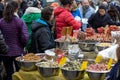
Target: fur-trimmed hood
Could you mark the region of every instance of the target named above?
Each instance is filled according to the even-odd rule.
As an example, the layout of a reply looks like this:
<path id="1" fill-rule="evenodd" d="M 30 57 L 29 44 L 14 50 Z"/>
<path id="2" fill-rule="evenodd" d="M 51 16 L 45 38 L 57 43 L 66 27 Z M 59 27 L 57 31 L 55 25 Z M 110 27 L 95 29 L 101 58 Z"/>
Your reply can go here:
<path id="1" fill-rule="evenodd" d="M 24 15 L 26 15 L 32 13 L 41 13 L 41 10 L 39 8 L 33 7 L 28 7 L 25 11 Z"/>

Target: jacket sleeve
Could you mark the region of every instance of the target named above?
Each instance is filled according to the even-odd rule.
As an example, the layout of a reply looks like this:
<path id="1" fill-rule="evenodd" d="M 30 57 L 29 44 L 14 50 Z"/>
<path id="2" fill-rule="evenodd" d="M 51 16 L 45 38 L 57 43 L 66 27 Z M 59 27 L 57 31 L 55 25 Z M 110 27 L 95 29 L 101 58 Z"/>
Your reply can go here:
<path id="1" fill-rule="evenodd" d="M 74 30 L 76 30 L 80 28 L 81 26 L 81 22 L 76 21 L 72 15 L 71 13 L 67 13 L 67 15 L 65 12 L 65 21 L 68 25 L 72 26 Z"/>
<path id="2" fill-rule="evenodd" d="M 109 16 L 108 20 L 108 24 L 111 25 L 115 25 L 120 26 L 120 22 L 117 22 L 113 21 Z"/>
<path id="3" fill-rule="evenodd" d="M 40 48 L 41 51 L 46 51 L 44 50 L 50 49 L 55 47 L 54 42 L 53 42 L 49 39 L 51 39 L 49 32 L 47 32 L 43 30 L 44 31 L 41 31 L 40 35 L 38 37 L 38 45 L 41 45 Z"/>
<path id="4" fill-rule="evenodd" d="M 94 23 L 93 25 L 94 21 L 94 15 L 96 14 L 93 14 L 93 16 L 92 14 L 88 20 L 88 27 L 94 27 Z"/>
<path id="5" fill-rule="evenodd" d="M 26 46 L 27 42 L 29 38 L 29 35 L 26 24 L 21 20 L 20 26 L 21 30 L 20 28 L 21 32 L 20 30 L 20 36 L 21 44 L 24 46 Z"/>
<path id="6" fill-rule="evenodd" d="M 2 34 L 0 30 L 0 54 L 6 54 L 8 51 L 8 46 L 6 44 Z"/>

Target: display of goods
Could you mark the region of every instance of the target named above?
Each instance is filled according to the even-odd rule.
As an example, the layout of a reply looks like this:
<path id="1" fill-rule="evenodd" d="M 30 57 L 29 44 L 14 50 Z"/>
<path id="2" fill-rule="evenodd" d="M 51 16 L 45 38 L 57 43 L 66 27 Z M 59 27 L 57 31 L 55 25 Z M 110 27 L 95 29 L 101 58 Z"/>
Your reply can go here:
<path id="1" fill-rule="evenodd" d="M 79 72 L 80 68 L 80 64 L 81 66 L 80 62 L 76 61 L 69 61 L 71 62 L 67 62 L 62 68 L 63 69 L 73 71 L 78 70 Z"/>
<path id="2" fill-rule="evenodd" d="M 108 71 L 107 65 L 105 64 L 92 64 L 88 66 L 87 69 L 87 70 L 96 71 Z"/>
<path id="3" fill-rule="evenodd" d="M 58 67 L 58 63 L 57 62 L 53 62 L 49 61 L 47 62 L 41 62 L 37 63 L 38 68 L 39 67 L 43 67 L 50 68 Z"/>
<path id="4" fill-rule="evenodd" d="M 105 31 L 103 27 L 99 27 L 101 28 L 97 28 L 98 33 L 104 33 L 104 31 Z"/>
<path id="5" fill-rule="evenodd" d="M 107 43 L 103 42 L 101 43 L 100 43 L 96 46 L 106 47 L 106 46 L 110 47 L 112 44 L 111 43 Z"/>
<path id="6" fill-rule="evenodd" d="M 112 31 L 118 31 L 119 30 L 118 26 L 112 25 L 110 27 L 109 25 L 109 30 Z"/>
<path id="7" fill-rule="evenodd" d="M 87 36 L 91 36 L 94 35 L 95 32 L 93 28 L 86 28 L 85 33 L 86 31 Z"/>
<path id="8" fill-rule="evenodd" d="M 74 41 L 72 36 L 63 36 L 60 38 L 54 40 L 57 42 L 66 42 L 64 41 L 73 42 L 78 42 L 78 39 L 74 38 Z"/>
<path id="9" fill-rule="evenodd" d="M 80 40 L 84 40 L 86 37 L 86 33 L 81 31 L 78 33 L 78 39 Z"/>
<path id="10" fill-rule="evenodd" d="M 101 59 L 99 63 L 108 64 L 108 63 L 110 59 L 111 58 L 104 58 L 106 59 Z M 112 65 L 113 64 L 117 63 L 117 61 L 113 59 L 112 61 Z"/>
<path id="11" fill-rule="evenodd" d="M 105 41 L 111 41 L 112 37 L 111 36 L 107 36 L 104 34 L 100 34 L 96 33 L 92 36 L 88 36 L 87 35 L 86 40 L 92 40 Z"/>
<path id="12" fill-rule="evenodd" d="M 22 57 L 22 59 L 22 61 L 29 62 L 37 62 L 41 60 L 41 57 L 38 55 L 33 54 L 35 53 L 29 53 Z M 21 59 L 19 56 L 17 59 L 19 62 Z"/>

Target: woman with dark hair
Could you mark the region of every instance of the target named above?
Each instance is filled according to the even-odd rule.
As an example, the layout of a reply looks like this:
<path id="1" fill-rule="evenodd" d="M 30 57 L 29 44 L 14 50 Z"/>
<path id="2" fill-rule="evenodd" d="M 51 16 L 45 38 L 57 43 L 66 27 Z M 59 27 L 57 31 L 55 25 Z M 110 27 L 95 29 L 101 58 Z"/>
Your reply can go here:
<path id="1" fill-rule="evenodd" d="M 111 5 L 110 4 L 108 11 L 109 16 L 110 16 L 113 21 L 120 22 L 120 16 L 119 12 L 116 8 L 115 6 Z"/>
<path id="2" fill-rule="evenodd" d="M 44 53 L 45 50 L 50 49 L 55 47 L 54 39 L 52 34 L 51 31 L 52 25 L 50 23 L 52 20 L 54 16 L 53 11 L 54 9 L 53 8 L 48 6 L 49 7 L 45 7 L 42 11 L 41 14 L 41 18 L 36 20 L 32 25 L 31 28 L 32 26 L 32 34 L 31 45 L 29 51 L 29 52 L 38 53 Z"/>
<path id="3" fill-rule="evenodd" d="M 70 11 L 72 10 L 73 6 L 73 4 L 74 0 L 60 0 L 60 1 L 62 5 L 61 6 L 56 8 L 54 13 L 56 18 L 56 24 L 57 34 L 57 38 L 60 38 L 61 36 L 61 34 L 63 27 L 67 27 L 72 26 L 73 28 L 73 30 L 77 30 L 80 29 L 81 25 L 81 22 L 76 21 L 72 15 Z"/>
<path id="4" fill-rule="evenodd" d="M 7 79 L 5 80 L 12 80 L 12 74 L 14 73 L 14 69 L 13 64 L 13 62 L 16 69 L 17 72 L 19 69 L 17 64 L 15 60 L 15 58 L 21 55 L 22 54 L 24 54 L 24 45 L 25 47 L 29 36 L 28 35 L 27 27 L 26 26 L 24 22 L 13 13 L 16 13 L 18 11 L 18 7 L 19 7 L 17 2 L 13 1 L 10 1 L 5 7 L 3 17 L 0 21 L 0 30 L 1 30 L 3 34 L 7 45 L 8 45 L 9 49 L 9 50 L 6 55 L 2 55 L 3 59 L 3 64 L 4 64 L 7 75 Z"/>

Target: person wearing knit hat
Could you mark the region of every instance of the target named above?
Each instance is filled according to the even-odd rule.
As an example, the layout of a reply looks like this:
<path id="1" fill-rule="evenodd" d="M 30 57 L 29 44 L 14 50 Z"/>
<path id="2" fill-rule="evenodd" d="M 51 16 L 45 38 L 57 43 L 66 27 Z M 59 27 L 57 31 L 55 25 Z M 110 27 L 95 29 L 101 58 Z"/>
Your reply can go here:
<path id="1" fill-rule="evenodd" d="M 27 26 L 27 27 L 30 37 L 26 47 L 26 50 L 28 50 L 30 46 L 31 42 L 31 36 L 32 32 L 31 29 L 31 25 L 33 21 L 40 18 L 41 16 L 41 11 L 37 6 L 36 4 L 36 7 L 28 7 L 25 11 L 24 16 L 23 14 L 22 18 L 26 24 Z"/>
<path id="2" fill-rule="evenodd" d="M 92 16 L 88 19 L 89 27 L 93 27 L 91 28 L 95 29 L 96 33 L 97 32 L 97 28 L 101 27 L 105 27 L 107 25 L 115 25 L 120 26 L 120 23 L 113 21 L 110 17 L 107 12 L 106 6 L 104 5 L 100 5 L 98 10 L 95 14 L 91 15 Z"/>

